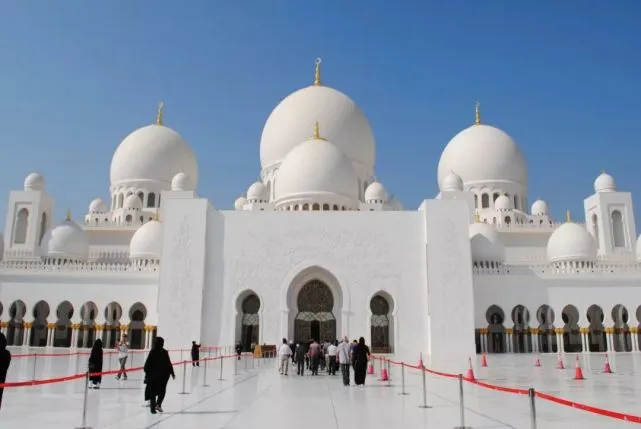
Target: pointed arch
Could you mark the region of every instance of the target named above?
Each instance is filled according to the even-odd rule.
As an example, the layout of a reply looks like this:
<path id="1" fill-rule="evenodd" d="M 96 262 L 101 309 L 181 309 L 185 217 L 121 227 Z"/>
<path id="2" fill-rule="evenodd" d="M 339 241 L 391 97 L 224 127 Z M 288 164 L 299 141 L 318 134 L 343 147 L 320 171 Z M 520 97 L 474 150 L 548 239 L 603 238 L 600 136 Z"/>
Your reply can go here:
<path id="1" fill-rule="evenodd" d="M 26 208 L 21 208 L 18 212 L 16 218 L 14 229 L 14 244 L 25 244 L 27 235 L 29 218 L 29 210 Z"/>
<path id="2" fill-rule="evenodd" d="M 622 213 L 618 210 L 614 210 L 611 214 L 612 229 L 613 237 L 613 241 L 614 247 L 625 247 L 626 243 Z"/>

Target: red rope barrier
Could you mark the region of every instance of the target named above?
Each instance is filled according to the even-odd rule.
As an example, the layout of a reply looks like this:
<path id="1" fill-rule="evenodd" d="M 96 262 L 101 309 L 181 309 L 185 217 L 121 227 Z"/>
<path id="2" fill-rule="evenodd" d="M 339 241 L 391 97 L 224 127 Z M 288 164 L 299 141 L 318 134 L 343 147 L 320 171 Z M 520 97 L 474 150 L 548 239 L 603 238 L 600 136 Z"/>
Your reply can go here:
<path id="1" fill-rule="evenodd" d="M 561 405 L 615 419 L 622 420 L 628 422 L 641 424 L 641 416 L 633 415 L 604 409 L 573 401 L 537 391 L 535 394 L 538 398 Z M 478 386 L 487 389 L 507 393 L 522 395 L 528 395 L 528 389 L 516 388 L 501 386 L 470 379 L 463 377 L 464 381 Z M 428 373 L 439 376 L 449 378 L 458 378 L 457 374 L 446 373 L 426 368 L 422 368 L 418 365 L 413 365 L 399 361 L 394 361 L 389 359 L 373 356 L 373 359 L 387 361 L 395 365 L 403 365 L 408 368 L 419 370 L 423 370 Z"/>
<path id="2" fill-rule="evenodd" d="M 16 358 L 43 357 L 65 357 L 81 355 L 89 355 L 89 352 L 79 351 L 80 352 L 58 353 L 41 353 L 13 354 L 11 359 Z M 167 351 L 171 353 L 180 352 L 190 352 L 191 350 L 189 347 L 184 349 L 172 349 Z M 128 353 L 144 353 L 149 351 L 145 349 L 130 349 Z M 223 347 L 209 347 L 205 348 L 201 348 L 201 352 L 206 351 L 211 351 L 220 349 Z M 113 354 L 117 354 L 120 352 L 116 350 L 107 350 L 102 353 L 108 355 Z"/>

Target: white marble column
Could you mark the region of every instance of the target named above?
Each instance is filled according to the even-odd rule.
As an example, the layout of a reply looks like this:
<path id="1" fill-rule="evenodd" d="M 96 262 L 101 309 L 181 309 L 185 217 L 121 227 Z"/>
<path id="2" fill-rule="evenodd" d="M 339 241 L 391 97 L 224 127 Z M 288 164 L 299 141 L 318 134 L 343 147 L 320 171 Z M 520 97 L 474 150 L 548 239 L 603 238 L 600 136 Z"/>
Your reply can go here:
<path id="1" fill-rule="evenodd" d="M 72 324 L 72 329 L 71 344 L 71 348 L 77 348 L 78 338 L 78 329 L 80 325 L 76 324 Z"/>
<path id="2" fill-rule="evenodd" d="M 558 349 L 561 353 L 565 353 L 563 337 L 563 328 L 556 328 L 555 330 L 557 341 L 557 345 Z"/>
<path id="3" fill-rule="evenodd" d="M 613 328 L 606 328 L 606 330 L 607 348 L 608 352 L 613 352 L 615 351 L 614 344 L 614 339 Z"/>
<path id="4" fill-rule="evenodd" d="M 505 332 L 506 346 L 506 352 L 508 353 L 513 353 L 512 329 L 507 328 Z"/>
<path id="5" fill-rule="evenodd" d="M 583 353 L 587 353 L 589 349 L 588 344 L 588 329 L 586 328 L 580 328 L 580 332 L 582 345 L 582 349 Z"/>
<path id="6" fill-rule="evenodd" d="M 532 352 L 535 353 L 539 353 L 539 332 L 538 328 L 534 328 L 531 330 L 532 348 L 533 348 Z"/>
<path id="7" fill-rule="evenodd" d="M 23 326 L 24 326 L 23 344 L 23 346 L 29 346 L 32 332 L 32 322 L 24 322 Z"/>

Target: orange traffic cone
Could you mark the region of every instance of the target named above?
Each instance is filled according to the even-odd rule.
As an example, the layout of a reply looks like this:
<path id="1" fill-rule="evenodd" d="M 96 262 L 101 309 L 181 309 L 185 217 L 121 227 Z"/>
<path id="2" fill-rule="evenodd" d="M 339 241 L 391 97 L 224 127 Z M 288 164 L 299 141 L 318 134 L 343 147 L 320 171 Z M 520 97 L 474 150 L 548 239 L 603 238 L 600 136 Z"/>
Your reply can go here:
<path id="1" fill-rule="evenodd" d="M 557 369 L 565 369 L 565 368 L 564 364 L 563 359 L 560 353 L 558 354 L 557 365 Z"/>
<path id="2" fill-rule="evenodd" d="M 468 358 L 468 369 L 465 378 L 471 381 L 475 381 L 476 380 L 475 377 L 472 364 L 471 358 Z"/>
<path id="3" fill-rule="evenodd" d="M 419 358 L 418 365 L 417 365 L 419 369 L 423 369 L 425 368 L 423 362 L 422 357 L 422 353 L 420 353 Z"/>
<path id="4" fill-rule="evenodd" d="M 542 367 L 539 357 L 537 356 L 535 360 L 534 366 L 537 367 Z"/>
<path id="5" fill-rule="evenodd" d="M 612 374 L 613 372 L 611 368 L 611 367 L 607 353 L 606 352 L 605 359 L 604 370 L 603 372 L 608 374 Z"/>
<path id="6" fill-rule="evenodd" d="M 482 354 L 481 363 L 481 367 L 486 367 L 488 366 L 486 354 L 484 353 Z"/>
<path id="7" fill-rule="evenodd" d="M 389 381 L 389 375 L 387 370 L 384 366 L 381 370 L 381 374 L 380 381 L 382 382 Z"/>
<path id="8" fill-rule="evenodd" d="M 583 380 L 585 379 L 580 365 L 579 356 L 578 357 L 577 355 L 576 360 L 575 376 L 574 379 L 577 380 Z"/>
<path id="9" fill-rule="evenodd" d="M 367 374 L 371 375 L 374 374 L 374 367 L 372 363 L 371 362 L 368 364 L 367 373 Z"/>

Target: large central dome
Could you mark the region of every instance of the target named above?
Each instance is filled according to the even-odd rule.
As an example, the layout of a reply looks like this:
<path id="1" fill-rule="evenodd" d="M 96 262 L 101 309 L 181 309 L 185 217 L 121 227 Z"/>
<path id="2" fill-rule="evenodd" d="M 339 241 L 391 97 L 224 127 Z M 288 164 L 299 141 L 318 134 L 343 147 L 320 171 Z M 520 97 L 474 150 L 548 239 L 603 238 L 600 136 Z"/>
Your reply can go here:
<path id="1" fill-rule="evenodd" d="M 291 150 L 309 137 L 309 130 L 313 129 L 315 123 L 320 122 L 323 126 L 324 136 L 340 149 L 352 161 L 373 169 L 375 161 L 375 140 L 368 121 L 354 101 L 340 91 L 321 85 L 319 79 L 315 84 L 298 90 L 281 101 L 271 113 L 263 129 L 260 147 L 261 166 L 265 168 L 280 163 Z"/>

